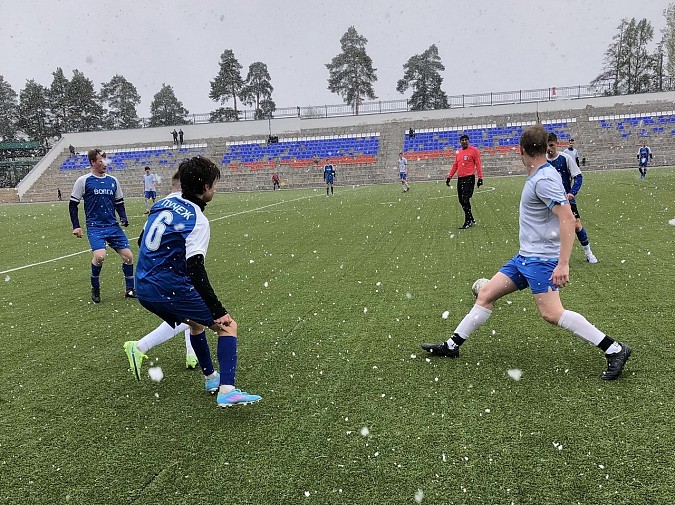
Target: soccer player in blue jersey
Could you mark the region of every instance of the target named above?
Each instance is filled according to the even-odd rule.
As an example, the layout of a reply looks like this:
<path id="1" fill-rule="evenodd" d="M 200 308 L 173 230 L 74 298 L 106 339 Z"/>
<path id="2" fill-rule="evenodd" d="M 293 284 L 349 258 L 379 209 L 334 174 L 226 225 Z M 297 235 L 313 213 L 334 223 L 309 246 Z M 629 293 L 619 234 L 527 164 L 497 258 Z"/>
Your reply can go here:
<path id="1" fill-rule="evenodd" d="M 576 197 L 582 185 L 582 173 L 575 160 L 570 155 L 565 152 L 558 153 L 557 148 L 557 135 L 553 132 L 549 132 L 548 139 L 547 158 L 549 163 L 557 170 L 561 177 L 572 212 L 575 217 L 575 230 L 577 237 L 583 248 L 588 262 L 594 264 L 598 262 L 597 258 L 592 252 L 587 233 L 581 222 L 580 216 L 576 202 Z"/>
<path id="2" fill-rule="evenodd" d="M 192 345 L 205 378 L 205 389 L 209 392 L 217 393 L 217 406 L 222 407 L 258 402 L 262 397 L 247 393 L 235 388 L 235 373 L 237 361 L 237 324 L 220 302 L 209 281 L 205 266 L 205 259 L 210 238 L 210 224 L 202 212 L 214 195 L 221 172 L 214 163 L 203 157 L 194 157 L 181 162 L 179 172 L 182 194 L 162 199 L 153 206 L 143 231 L 136 272 L 137 295 L 141 305 L 174 327 L 184 322 L 190 326 Z M 206 326 L 218 334 L 217 356 L 220 373 L 214 369 L 205 331 Z M 130 365 L 138 378 L 142 359 L 133 347 L 129 353 Z"/>
<path id="3" fill-rule="evenodd" d="M 88 157 L 91 167 L 91 172 L 78 178 L 73 187 L 69 205 L 70 216 L 73 228 L 72 234 L 81 239 L 83 234 L 78 215 L 78 205 L 83 199 L 86 221 L 87 235 L 93 254 L 91 265 L 91 298 L 94 303 L 101 303 L 99 278 L 103 263 L 106 257 L 106 244 L 113 248 L 123 260 L 122 269 L 125 279 L 124 297 L 135 298 L 134 284 L 133 257 L 127 237 L 120 226 L 128 226 L 122 190 L 118 181 L 114 176 L 108 175 L 105 154 L 98 149 L 88 151 Z M 116 218 L 116 211 L 119 216 L 120 224 Z"/>
<path id="4" fill-rule="evenodd" d="M 640 178 L 645 180 L 648 165 L 649 161 L 653 159 L 653 155 L 651 149 L 645 144 L 647 143 L 643 141 L 642 147 L 638 148 L 637 157 L 639 165 Z"/>
<path id="5" fill-rule="evenodd" d="M 329 187 L 330 189 L 330 194 L 333 194 L 333 187 L 334 179 L 336 175 L 336 172 L 333 165 L 329 161 L 324 167 L 324 172 L 323 176 L 326 184 L 326 191 L 327 197 L 329 194 Z"/>
<path id="6" fill-rule="evenodd" d="M 582 315 L 564 308 L 560 299 L 560 289 L 569 283 L 569 260 L 574 242 L 575 219 L 570 207 L 566 192 L 556 171 L 546 159 L 548 132 L 540 124 L 525 129 L 520 140 L 520 154 L 528 176 L 521 195 L 519 214 L 519 231 L 520 248 L 519 253 L 506 263 L 479 292 L 475 304 L 457 327 L 451 338 L 438 344 L 422 344 L 422 348 L 430 353 L 449 358 L 459 358 L 459 347 L 464 343 L 471 333 L 483 325 L 491 315 L 496 301 L 506 295 L 529 286 L 540 314 L 547 323 L 559 326 L 602 350 L 607 360 L 607 368 L 600 378 L 604 380 L 613 380 L 619 377 L 632 351 L 629 345 L 614 340 L 599 330 Z"/>
<path id="7" fill-rule="evenodd" d="M 410 190 L 407 180 L 407 159 L 403 155 L 403 151 L 399 155 L 399 159 L 398 163 L 399 167 L 399 177 L 404 193 Z"/>
<path id="8" fill-rule="evenodd" d="M 149 166 L 146 166 L 144 176 L 144 188 L 145 210 L 145 214 L 149 214 L 149 200 L 152 200 L 152 204 L 154 205 L 156 198 L 156 182 L 157 182 L 155 174 L 152 174 Z"/>
<path id="9" fill-rule="evenodd" d="M 146 335 L 138 341 L 129 341 L 125 342 L 124 347 L 137 380 L 140 380 L 140 372 L 142 360 L 146 358 L 149 351 L 156 346 L 167 341 L 180 333 L 185 333 L 186 357 L 185 366 L 189 369 L 194 369 L 198 365 L 198 361 L 191 343 L 189 326 L 185 323 L 181 323 L 175 327 L 164 321 L 157 328 Z M 177 171 L 172 178 L 172 192 L 165 198 L 180 197 L 182 193 L 180 185 L 179 172 Z M 140 248 L 142 242 L 143 232 L 138 239 L 138 244 Z M 136 355 L 136 365 L 133 364 L 133 356 Z"/>

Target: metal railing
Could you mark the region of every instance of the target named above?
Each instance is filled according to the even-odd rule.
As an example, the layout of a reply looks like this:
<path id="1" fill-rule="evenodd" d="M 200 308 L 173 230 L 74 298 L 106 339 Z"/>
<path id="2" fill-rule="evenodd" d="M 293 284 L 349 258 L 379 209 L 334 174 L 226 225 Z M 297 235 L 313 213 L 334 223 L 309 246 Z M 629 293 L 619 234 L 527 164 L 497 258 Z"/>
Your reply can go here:
<path id="1" fill-rule="evenodd" d="M 597 84 L 590 84 L 565 87 L 554 87 L 534 89 L 455 95 L 448 97 L 449 109 L 459 108 L 541 102 L 599 97 L 613 95 L 612 82 L 604 82 Z M 271 119 L 284 118 L 298 118 L 307 119 L 349 116 L 357 115 L 354 107 L 344 104 L 287 107 L 276 109 L 272 114 Z M 364 115 L 398 112 L 410 112 L 412 108 L 409 100 L 405 99 L 384 101 L 364 102 L 359 105 L 358 115 Z M 185 118 L 190 124 L 202 124 L 210 122 L 210 113 L 192 114 Z M 239 119 L 244 121 L 255 120 L 255 110 L 239 110 Z M 662 91 L 670 91 L 675 89 L 675 79 L 669 79 L 663 83 Z M 149 125 L 149 118 L 141 119 L 143 128 Z"/>

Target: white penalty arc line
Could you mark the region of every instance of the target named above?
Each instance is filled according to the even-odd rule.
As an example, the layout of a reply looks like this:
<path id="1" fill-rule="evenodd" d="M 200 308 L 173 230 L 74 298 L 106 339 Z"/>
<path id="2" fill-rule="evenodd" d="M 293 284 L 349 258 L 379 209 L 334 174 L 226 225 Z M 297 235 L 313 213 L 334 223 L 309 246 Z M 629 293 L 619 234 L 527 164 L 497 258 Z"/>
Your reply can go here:
<path id="1" fill-rule="evenodd" d="M 285 200 L 267 205 L 258 208 L 241 211 L 210 219 L 211 222 L 249 213 L 257 212 L 264 209 L 287 203 L 291 203 L 302 200 L 315 197 L 318 195 L 310 195 L 289 200 Z M 87 253 L 91 253 L 91 249 L 84 250 L 43 261 L 25 265 L 1 271 L 0 274 L 6 274 L 17 271 L 54 262 Z M 139 236 L 128 239 L 131 241 L 136 241 Z"/>

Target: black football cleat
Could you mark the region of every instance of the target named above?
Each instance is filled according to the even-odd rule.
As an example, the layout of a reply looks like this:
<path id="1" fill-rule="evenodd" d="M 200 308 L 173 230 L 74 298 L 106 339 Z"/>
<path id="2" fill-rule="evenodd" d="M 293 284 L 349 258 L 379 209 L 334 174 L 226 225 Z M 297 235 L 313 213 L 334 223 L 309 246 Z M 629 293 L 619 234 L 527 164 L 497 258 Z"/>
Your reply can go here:
<path id="1" fill-rule="evenodd" d="M 100 287 L 92 287 L 91 292 L 91 298 L 93 302 L 97 304 L 101 302 L 100 289 Z"/>
<path id="2" fill-rule="evenodd" d="M 446 341 L 437 344 L 425 343 L 421 345 L 422 349 L 432 354 L 442 357 L 456 358 L 459 357 L 459 348 L 457 347 L 450 349 Z"/>
<path id="3" fill-rule="evenodd" d="M 126 289 L 124 293 L 124 296 L 127 298 L 136 298 L 135 291 L 132 287 L 131 289 Z"/>
<path id="4" fill-rule="evenodd" d="M 617 342 L 621 345 L 622 349 L 616 353 L 606 354 L 607 364 L 607 370 L 602 374 L 601 378 L 604 380 L 616 380 L 621 374 L 627 361 L 631 355 L 632 351 L 631 347 L 625 343 Z"/>

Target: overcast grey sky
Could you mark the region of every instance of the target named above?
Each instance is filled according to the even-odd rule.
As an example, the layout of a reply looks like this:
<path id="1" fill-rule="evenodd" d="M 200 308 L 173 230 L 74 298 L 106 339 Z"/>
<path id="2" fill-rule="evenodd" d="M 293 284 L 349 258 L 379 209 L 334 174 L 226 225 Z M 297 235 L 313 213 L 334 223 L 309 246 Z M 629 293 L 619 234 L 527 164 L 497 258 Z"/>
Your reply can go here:
<path id="1" fill-rule="evenodd" d="M 407 60 L 435 43 L 445 67 L 443 89 L 449 95 L 586 84 L 601 72 L 605 52 L 622 18 L 648 19 L 655 28 L 654 46 L 665 23 L 663 12 L 669 0 L 562 0 L 554 2 L 523 0 L 475 0 L 471 1 L 295 0 L 198 0 L 194 2 L 135 0 L 0 0 L 0 72 L 18 94 L 29 78 L 49 87 L 54 69 L 61 67 L 69 79 L 76 68 L 93 81 L 96 89 L 119 73 L 135 85 L 143 101 L 138 108 L 139 116 L 148 116 L 151 101 L 164 82 L 172 86 L 177 97 L 191 113 L 208 113 L 218 105 L 209 99 L 210 82 L 218 72 L 220 56 L 225 49 L 232 49 L 246 75 L 249 65 L 257 60 L 267 64 L 274 88 L 273 97 L 278 107 L 343 103 L 340 97 L 327 90 L 328 72 L 324 65 L 340 52 L 339 39 L 352 24 L 368 41 L 366 49 L 377 71 L 376 94 L 381 101 L 410 97 L 410 89 L 404 96 L 394 89 Z"/>

